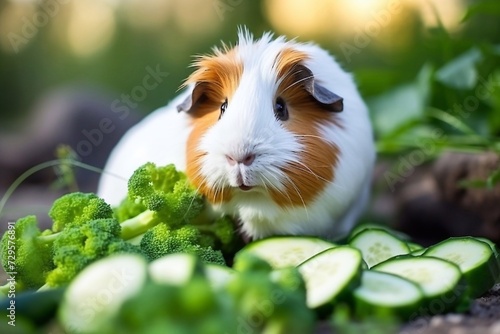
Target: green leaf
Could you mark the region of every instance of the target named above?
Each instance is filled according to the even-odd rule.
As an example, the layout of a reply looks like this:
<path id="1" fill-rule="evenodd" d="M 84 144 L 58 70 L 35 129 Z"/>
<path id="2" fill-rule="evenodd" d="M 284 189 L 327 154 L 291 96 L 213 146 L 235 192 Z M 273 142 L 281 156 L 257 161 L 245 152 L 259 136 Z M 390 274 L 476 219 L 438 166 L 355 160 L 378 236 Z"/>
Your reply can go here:
<path id="1" fill-rule="evenodd" d="M 490 174 L 488 178 L 486 180 L 478 179 L 464 179 L 459 181 L 459 186 L 465 188 L 482 188 L 493 189 L 496 185 L 500 183 L 500 168 L 498 168 Z"/>
<path id="2" fill-rule="evenodd" d="M 477 189 L 484 188 L 487 186 L 485 180 L 475 179 L 471 180 L 465 179 L 458 181 L 458 186 L 461 188 L 472 188 Z"/>
<path id="3" fill-rule="evenodd" d="M 429 116 L 437 119 L 453 127 L 463 133 L 467 135 L 474 136 L 478 136 L 476 132 L 470 127 L 461 120 L 455 116 L 447 112 L 434 108 L 429 108 L 427 112 Z"/>
<path id="4" fill-rule="evenodd" d="M 398 86 L 384 94 L 376 97 L 368 101 L 370 108 L 376 133 L 381 136 L 387 136 L 396 131 L 406 124 L 414 122 L 417 120 L 422 119 L 424 110 L 428 102 L 430 93 L 430 85 L 432 74 L 432 67 L 428 65 L 424 65 L 417 76 L 414 82 L 407 84 Z"/>
<path id="5" fill-rule="evenodd" d="M 462 22 L 466 21 L 478 14 L 500 15 L 500 2 L 497 0 L 485 0 L 470 5 L 465 15 L 462 20 Z"/>
<path id="6" fill-rule="evenodd" d="M 483 59 L 482 53 L 476 48 L 473 48 L 468 51 L 453 59 L 438 70 L 435 75 L 436 80 L 448 87 L 462 90 L 473 89 L 477 83 L 478 79 L 478 72 L 476 68 L 476 64 Z"/>
<path id="7" fill-rule="evenodd" d="M 500 183 L 500 168 L 496 170 L 487 178 L 486 183 L 487 188 L 492 189 L 498 184 Z"/>

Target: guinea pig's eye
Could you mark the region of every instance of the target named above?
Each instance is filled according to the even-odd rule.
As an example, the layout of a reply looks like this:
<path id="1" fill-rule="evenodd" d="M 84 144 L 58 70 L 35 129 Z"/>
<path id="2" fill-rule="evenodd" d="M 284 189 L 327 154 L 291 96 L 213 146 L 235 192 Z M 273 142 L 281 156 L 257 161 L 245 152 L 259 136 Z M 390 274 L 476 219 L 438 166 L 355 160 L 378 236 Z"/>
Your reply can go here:
<path id="1" fill-rule="evenodd" d="M 219 120 L 222 117 L 226 110 L 228 105 L 228 102 L 227 97 L 224 102 L 223 102 L 220 107 L 220 111 Z"/>
<path id="2" fill-rule="evenodd" d="M 286 121 L 289 117 L 288 110 L 287 106 L 284 100 L 280 97 L 279 96 L 276 100 L 274 107 L 274 113 L 277 119 L 282 121 Z"/>

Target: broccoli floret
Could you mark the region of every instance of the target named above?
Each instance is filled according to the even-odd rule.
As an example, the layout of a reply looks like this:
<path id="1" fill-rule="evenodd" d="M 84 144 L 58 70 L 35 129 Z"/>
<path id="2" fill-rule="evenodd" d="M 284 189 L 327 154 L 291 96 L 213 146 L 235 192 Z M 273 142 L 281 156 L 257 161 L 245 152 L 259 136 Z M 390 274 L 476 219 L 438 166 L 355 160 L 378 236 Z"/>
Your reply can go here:
<path id="1" fill-rule="evenodd" d="M 128 194 L 129 198 L 146 206 L 149 210 L 154 211 L 170 225 L 188 221 L 200 214 L 204 206 L 204 200 L 188 182 L 185 174 L 176 170 L 175 165 L 171 164 L 166 166 L 157 166 L 153 163 L 147 163 L 137 169 L 130 178 L 128 184 Z"/>
<path id="2" fill-rule="evenodd" d="M 176 170 L 175 165 L 157 166 L 153 163 L 146 163 L 135 171 L 129 180 L 128 197 L 119 208 L 119 212 L 127 212 L 127 209 L 136 210 L 139 204 L 147 209 L 135 217 L 122 222 L 122 237 L 127 240 L 144 232 L 142 248 L 150 259 L 155 259 L 162 255 L 178 252 L 196 253 L 208 262 L 223 263 L 219 249 L 229 254 L 241 245 L 241 239 L 237 237 L 232 219 L 224 216 L 214 220 L 203 215 L 204 199 L 189 183 L 185 174 Z M 183 228 L 188 225 L 196 226 L 197 232 L 190 228 L 185 228 L 196 235 L 196 240 L 183 242 L 180 235 L 173 236 L 172 231 Z"/>
<path id="3" fill-rule="evenodd" d="M 117 220 L 111 219 L 98 219 L 85 222 L 80 225 L 69 226 L 65 228 L 54 242 L 53 249 L 54 254 L 53 259 L 56 268 L 48 274 L 46 281 L 48 286 L 55 287 L 65 285 L 85 267 L 92 262 L 96 260 L 115 253 L 125 252 L 130 253 L 141 253 L 139 247 L 132 245 L 128 243 L 120 237 L 121 227 Z"/>
<path id="4" fill-rule="evenodd" d="M 111 206 L 98 196 L 92 193 L 73 192 L 65 195 L 57 199 L 53 204 L 48 214 L 53 220 L 52 230 L 55 232 L 61 232 L 66 225 L 78 225 L 90 220 L 112 218 L 113 216 L 113 212 Z"/>
<path id="5" fill-rule="evenodd" d="M 187 225 L 177 228 L 171 228 L 165 224 L 159 224 L 146 232 L 141 241 L 140 246 L 143 253 L 151 261 L 168 254 L 177 253 L 183 253 L 196 254 L 204 263 L 215 263 L 225 265 L 225 261 L 220 251 L 214 249 L 210 246 L 204 246 L 200 245 L 200 239 L 201 235 L 198 229 L 191 225 Z"/>
<path id="6" fill-rule="evenodd" d="M 242 246 L 242 241 L 238 234 L 235 231 L 234 221 L 228 216 L 223 216 L 213 221 L 194 224 L 201 234 L 200 244 L 210 246 L 216 249 L 220 249 L 228 254 L 233 252 Z"/>
<path id="7" fill-rule="evenodd" d="M 177 171 L 174 165 L 161 166 L 157 166 L 153 163 L 147 163 L 137 169 L 130 178 L 128 184 L 128 202 L 137 205 L 142 205 L 147 209 L 135 217 L 122 222 L 122 238 L 128 239 L 146 232 L 146 231 L 162 222 L 170 226 L 178 226 L 189 223 L 192 219 L 200 214 L 204 207 L 204 199 L 189 183 L 184 173 Z"/>
<path id="8" fill-rule="evenodd" d="M 52 261 L 52 245 L 54 238 L 50 231 L 42 233 L 39 228 L 36 217 L 32 215 L 19 219 L 13 226 L 9 224 L 9 229 L 4 234 L 0 242 L 1 255 L 2 265 L 6 272 L 17 272 L 16 277 L 17 290 L 36 289 L 43 285 L 48 272 L 54 268 Z"/>

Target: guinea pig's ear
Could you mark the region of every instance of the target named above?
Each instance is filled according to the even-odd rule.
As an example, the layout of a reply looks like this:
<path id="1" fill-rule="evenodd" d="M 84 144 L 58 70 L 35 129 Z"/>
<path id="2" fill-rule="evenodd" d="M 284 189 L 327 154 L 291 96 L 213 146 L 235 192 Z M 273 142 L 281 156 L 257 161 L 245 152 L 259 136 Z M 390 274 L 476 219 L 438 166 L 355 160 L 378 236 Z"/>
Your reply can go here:
<path id="1" fill-rule="evenodd" d="M 301 82 L 307 92 L 316 100 L 323 105 L 330 111 L 335 112 L 339 112 L 343 111 L 343 98 L 332 92 L 318 83 L 317 83 L 311 70 L 305 66 L 298 63 L 295 67 L 295 71 L 297 78 L 297 82 Z"/>
<path id="2" fill-rule="evenodd" d="M 199 82 L 197 83 L 196 83 L 191 93 L 181 104 L 177 105 L 177 111 L 180 112 L 185 112 L 189 113 L 193 111 L 196 107 L 199 102 L 201 102 L 202 99 L 204 95 L 204 92 L 206 84 L 207 83 Z"/>

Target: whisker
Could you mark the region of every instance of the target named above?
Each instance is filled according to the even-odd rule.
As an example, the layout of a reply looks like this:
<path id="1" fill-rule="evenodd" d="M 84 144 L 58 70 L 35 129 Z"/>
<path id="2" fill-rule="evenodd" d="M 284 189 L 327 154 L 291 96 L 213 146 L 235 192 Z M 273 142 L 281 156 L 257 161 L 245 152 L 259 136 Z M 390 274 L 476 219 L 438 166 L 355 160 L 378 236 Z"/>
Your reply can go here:
<path id="1" fill-rule="evenodd" d="M 305 167 L 303 168 L 298 167 L 297 168 L 297 169 L 305 172 L 309 172 L 316 177 L 321 180 L 327 183 L 329 183 L 337 189 L 346 191 L 346 188 L 344 187 L 339 186 L 337 183 L 331 182 L 331 181 L 320 176 L 309 170 L 311 169 L 302 163 L 301 164 Z M 331 167 L 329 166 L 323 166 L 326 167 Z M 306 169 L 308 170 L 304 169 L 304 168 L 308 168 Z M 286 168 L 285 170 L 287 170 Z"/>
<path id="2" fill-rule="evenodd" d="M 285 88 L 283 91 L 284 92 L 289 89 L 296 85 L 301 83 L 302 82 L 307 80 L 313 78 L 312 74 L 311 76 L 309 76 L 302 78 L 301 79 L 294 82 Z"/>
<path id="3" fill-rule="evenodd" d="M 296 185 L 286 173 L 284 173 L 285 176 L 287 180 L 295 190 L 301 201 L 307 217 L 309 217 L 308 214 L 308 210 L 304 200 L 301 194 L 299 189 Z M 290 201 L 291 201 L 291 198 L 287 195 L 288 196 Z"/>
<path id="4" fill-rule="evenodd" d="M 270 180 L 267 176 L 263 175 L 261 175 L 261 181 L 263 177 L 265 179 L 264 182 L 263 182 L 266 188 L 267 191 L 268 189 L 267 184 L 268 184 L 280 194 L 287 197 L 289 202 L 290 202 L 291 204 L 292 200 L 288 193 L 286 193 L 286 191 L 281 189 L 276 185 L 270 181 Z M 269 174 L 275 178 L 278 183 L 281 183 L 280 178 L 275 174 L 277 173 L 271 173 Z M 267 183 L 265 182 L 266 180 L 267 182 Z"/>

